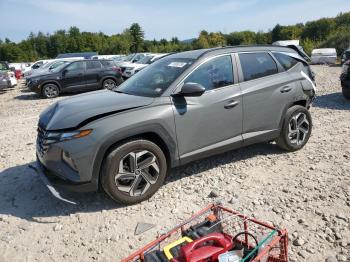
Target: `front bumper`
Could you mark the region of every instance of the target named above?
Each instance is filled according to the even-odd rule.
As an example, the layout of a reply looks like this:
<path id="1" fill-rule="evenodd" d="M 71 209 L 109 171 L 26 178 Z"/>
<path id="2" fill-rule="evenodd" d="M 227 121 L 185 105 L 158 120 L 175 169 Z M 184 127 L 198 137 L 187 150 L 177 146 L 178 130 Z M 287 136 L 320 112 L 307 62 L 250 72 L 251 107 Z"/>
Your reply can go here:
<path id="1" fill-rule="evenodd" d="M 39 83 L 38 82 L 34 82 L 26 80 L 26 84 L 27 88 L 34 92 L 39 93 L 41 92 L 41 88 Z"/>
<path id="2" fill-rule="evenodd" d="M 72 204 L 76 204 L 76 202 L 69 200 L 61 196 L 61 195 L 54 187 L 46 176 L 43 170 L 42 166 L 38 160 L 34 165 L 30 165 L 29 167 L 31 168 L 37 173 L 44 184 L 52 194 L 52 195 L 61 200 L 68 203 Z"/>

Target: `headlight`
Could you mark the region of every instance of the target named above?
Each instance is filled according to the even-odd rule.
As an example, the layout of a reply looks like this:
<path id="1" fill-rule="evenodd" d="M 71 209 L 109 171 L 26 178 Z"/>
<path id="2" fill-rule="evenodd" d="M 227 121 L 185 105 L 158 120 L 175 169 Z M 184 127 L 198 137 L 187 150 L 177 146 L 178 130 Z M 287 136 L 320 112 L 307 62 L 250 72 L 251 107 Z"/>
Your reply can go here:
<path id="1" fill-rule="evenodd" d="M 64 141 L 81 138 L 87 136 L 92 133 L 92 129 L 88 129 L 86 130 L 79 131 L 65 132 L 61 133 L 57 132 L 47 132 L 46 136 L 45 137 L 45 144 L 50 144 Z"/>

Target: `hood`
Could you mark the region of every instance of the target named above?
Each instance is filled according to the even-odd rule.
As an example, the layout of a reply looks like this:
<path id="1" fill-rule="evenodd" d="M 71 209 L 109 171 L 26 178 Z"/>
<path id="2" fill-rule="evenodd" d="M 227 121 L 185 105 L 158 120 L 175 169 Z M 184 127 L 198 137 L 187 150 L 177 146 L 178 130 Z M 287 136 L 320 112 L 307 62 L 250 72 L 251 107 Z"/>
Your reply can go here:
<path id="1" fill-rule="evenodd" d="M 47 130 L 55 130 L 80 128 L 90 122 L 105 116 L 136 108 L 145 106 L 150 104 L 153 102 L 154 98 L 129 95 L 118 93 L 108 90 L 102 90 L 79 95 L 59 101 L 49 107 L 41 113 L 39 121 L 39 126 Z"/>

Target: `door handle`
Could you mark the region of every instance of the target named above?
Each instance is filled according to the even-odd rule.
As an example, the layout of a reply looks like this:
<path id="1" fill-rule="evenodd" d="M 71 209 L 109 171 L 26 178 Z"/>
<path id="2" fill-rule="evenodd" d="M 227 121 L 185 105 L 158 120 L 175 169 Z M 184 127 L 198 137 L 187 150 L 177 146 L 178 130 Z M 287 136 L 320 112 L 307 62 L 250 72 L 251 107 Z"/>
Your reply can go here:
<path id="1" fill-rule="evenodd" d="M 285 86 L 283 87 L 282 87 L 280 91 L 281 93 L 285 93 L 291 91 L 292 89 L 292 87 L 290 86 Z"/>
<path id="2" fill-rule="evenodd" d="M 239 101 L 235 100 L 231 101 L 229 103 L 225 104 L 224 108 L 226 109 L 230 109 L 233 108 L 239 104 Z"/>

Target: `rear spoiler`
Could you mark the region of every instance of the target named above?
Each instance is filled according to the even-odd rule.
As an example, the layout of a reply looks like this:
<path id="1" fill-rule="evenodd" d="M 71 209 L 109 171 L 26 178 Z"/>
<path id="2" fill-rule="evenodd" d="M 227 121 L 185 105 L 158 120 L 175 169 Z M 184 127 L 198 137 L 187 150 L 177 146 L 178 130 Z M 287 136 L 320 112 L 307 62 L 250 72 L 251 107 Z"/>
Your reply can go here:
<path id="1" fill-rule="evenodd" d="M 288 45 L 286 46 L 294 50 L 303 58 L 308 62 L 311 62 L 311 58 L 306 54 L 302 46 L 296 45 Z"/>

